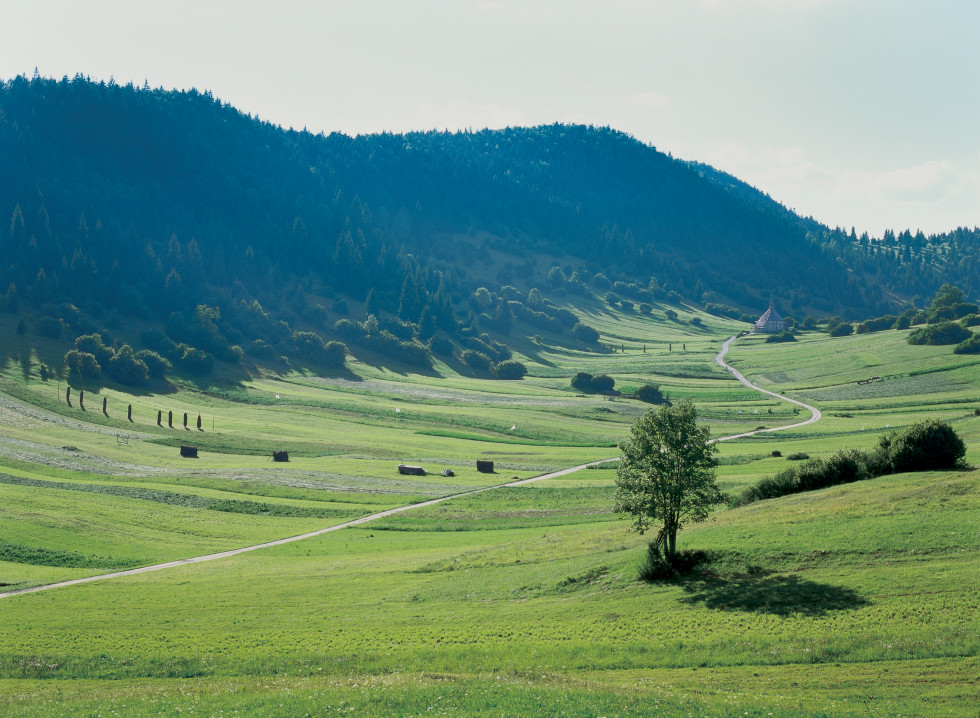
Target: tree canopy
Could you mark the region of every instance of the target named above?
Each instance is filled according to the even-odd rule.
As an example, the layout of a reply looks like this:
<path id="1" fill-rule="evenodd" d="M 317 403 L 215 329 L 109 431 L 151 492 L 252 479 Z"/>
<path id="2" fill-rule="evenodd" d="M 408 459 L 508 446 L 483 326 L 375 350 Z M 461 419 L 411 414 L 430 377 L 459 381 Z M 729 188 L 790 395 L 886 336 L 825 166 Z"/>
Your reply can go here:
<path id="1" fill-rule="evenodd" d="M 629 438 L 619 445 L 622 453 L 616 480 L 615 511 L 633 515 L 632 529 L 642 533 L 657 525 L 661 526 L 655 544 L 662 549 L 665 559 L 670 560 L 676 552 L 676 534 L 687 523 L 704 521 L 711 506 L 722 502 L 724 498 L 715 482 L 716 448 L 709 440 L 708 426 L 698 424 L 696 410 L 691 399 L 683 399 L 671 406 L 667 405 L 649 411 L 633 424 Z"/>

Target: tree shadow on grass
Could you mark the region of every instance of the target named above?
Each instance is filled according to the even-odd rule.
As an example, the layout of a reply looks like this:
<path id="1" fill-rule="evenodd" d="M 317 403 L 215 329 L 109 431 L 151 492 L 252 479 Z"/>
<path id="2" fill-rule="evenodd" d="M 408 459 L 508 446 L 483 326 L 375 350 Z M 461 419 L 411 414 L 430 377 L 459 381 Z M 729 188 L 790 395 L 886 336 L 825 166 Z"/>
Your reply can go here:
<path id="1" fill-rule="evenodd" d="M 763 571 L 726 578 L 704 575 L 682 581 L 682 587 L 688 595 L 681 600 L 690 604 L 702 604 L 708 608 L 786 616 L 796 614 L 814 617 L 823 616 L 833 611 L 852 610 L 870 605 L 869 601 L 852 589 L 806 580 L 794 575 L 778 575 Z"/>

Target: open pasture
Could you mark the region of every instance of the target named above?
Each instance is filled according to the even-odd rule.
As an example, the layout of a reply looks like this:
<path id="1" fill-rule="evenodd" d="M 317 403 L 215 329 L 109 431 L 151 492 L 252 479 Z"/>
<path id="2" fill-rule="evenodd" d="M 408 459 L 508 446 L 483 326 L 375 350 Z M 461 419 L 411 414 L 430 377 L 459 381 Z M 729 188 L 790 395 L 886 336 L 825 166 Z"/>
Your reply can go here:
<path id="1" fill-rule="evenodd" d="M 303 541 L 170 570 L 0 599 L 0 713 L 5 715 L 156 714 L 423 715 L 975 715 L 979 638 L 975 576 L 980 544 L 980 472 L 900 474 L 715 512 L 706 523 L 682 530 L 680 546 L 712 552 L 710 572 L 657 585 L 636 580 L 649 537 L 626 533 L 627 520 L 611 512 L 615 471 L 601 466 L 523 486 L 471 494 Z M 739 385 L 712 361 L 736 323 L 704 316 L 705 329 L 615 312 L 597 303 L 583 310 L 609 347 L 619 342 L 627 352 L 515 347 L 532 371 L 519 383 L 459 376 L 440 363 L 433 374 L 412 375 L 350 361 L 344 376 L 263 376 L 209 392 L 186 384 L 169 394 L 133 396 L 102 388 L 85 414 L 64 404 L 55 381 L 41 382 L 24 363 L 9 363 L 0 379 L 0 582 L 4 590 L 212 552 L 302 533 L 366 514 L 609 457 L 645 404 L 578 395 L 567 382 L 577 370 L 611 374 L 620 388 L 655 381 L 673 396 L 692 396 L 716 437 L 801 421 L 807 413 Z M 821 407 L 825 418 L 813 426 L 720 443 L 719 485 L 731 492 L 785 467 L 792 452 L 821 456 L 845 447 L 870 448 L 884 430 L 933 416 L 949 419 L 968 443 L 971 461 L 980 461 L 978 370 L 955 360 L 948 348 L 910 347 L 901 331 L 839 339 L 805 334 L 797 344 L 765 344 L 751 336 L 736 343 L 728 359 L 754 382 Z M 158 406 L 195 419 L 188 431 L 155 426 Z M 192 441 L 202 449 L 198 460 L 180 459 L 175 445 Z M 398 476 L 400 461 L 426 466 L 428 477 Z M 496 474 L 478 474 L 475 459 L 494 459 Z M 289 464 L 271 463 L 273 448 L 289 449 Z M 886 378 L 878 384 L 853 384 L 867 372 Z M 112 408 L 133 403 L 136 422 Z M 109 397 L 110 417 L 101 416 L 101 396 Z"/>

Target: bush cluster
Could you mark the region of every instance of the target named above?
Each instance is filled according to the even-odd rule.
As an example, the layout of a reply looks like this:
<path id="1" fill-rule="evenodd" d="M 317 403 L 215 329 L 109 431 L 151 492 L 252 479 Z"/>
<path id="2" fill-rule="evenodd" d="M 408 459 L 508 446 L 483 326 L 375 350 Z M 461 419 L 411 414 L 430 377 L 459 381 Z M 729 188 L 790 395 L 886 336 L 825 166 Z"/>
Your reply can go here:
<path id="1" fill-rule="evenodd" d="M 964 342 L 971 338 L 972 333 L 960 324 L 952 321 L 942 321 L 935 324 L 931 324 L 914 330 L 908 336 L 908 343 L 915 345 L 949 345 Z"/>
<path id="2" fill-rule="evenodd" d="M 766 343 L 795 342 L 796 339 L 792 332 L 787 331 L 783 331 L 770 334 L 766 337 Z"/>
<path id="3" fill-rule="evenodd" d="M 613 390 L 615 385 L 615 380 L 607 375 L 595 375 L 585 372 L 579 372 L 571 379 L 571 386 L 583 393 L 591 394 L 604 392 Z"/>
<path id="4" fill-rule="evenodd" d="M 948 423 L 938 419 L 916 423 L 900 433 L 893 432 L 882 436 L 878 447 L 872 451 L 842 450 L 826 459 L 811 459 L 799 466 L 786 469 L 746 489 L 731 502 L 736 506 L 795 493 L 814 490 L 894 473 L 958 468 L 964 466 L 965 444 Z"/>
<path id="5" fill-rule="evenodd" d="M 636 398 L 642 402 L 654 404 L 665 404 L 670 405 L 670 401 L 661 391 L 659 385 L 653 384 L 646 384 L 639 387 L 635 393 Z"/>

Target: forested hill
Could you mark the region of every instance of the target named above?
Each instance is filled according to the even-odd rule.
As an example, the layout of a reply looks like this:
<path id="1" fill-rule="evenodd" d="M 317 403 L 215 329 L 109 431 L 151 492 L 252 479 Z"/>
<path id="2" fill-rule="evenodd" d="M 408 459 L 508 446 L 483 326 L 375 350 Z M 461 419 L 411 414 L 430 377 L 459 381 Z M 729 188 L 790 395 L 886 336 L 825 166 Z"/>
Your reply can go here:
<path id="1" fill-rule="evenodd" d="M 425 305 L 448 327 L 467 310 L 461 301 L 481 284 L 552 285 L 558 290 L 586 286 L 597 293 L 613 282 L 674 290 L 691 300 L 738 304 L 748 309 L 764 306 L 771 292 L 780 297 L 784 311 L 868 316 L 885 309 L 884 294 L 874 282 L 848 271 L 813 231 L 813 226 L 762 195 L 755 197 L 611 129 L 560 125 L 482 132 L 387 134 L 354 137 L 287 131 L 246 115 L 206 93 L 165 91 L 75 79 L 16 78 L 0 85 L 0 212 L 11 218 L 1 232 L 0 291 L 14 285 L 19 296 L 161 319 L 204 303 L 226 306 L 258 298 L 267 306 L 287 297 L 296 310 L 307 293 L 360 301 L 371 293 L 378 306 L 416 322 Z M 407 283 L 410 302 L 402 312 Z"/>

